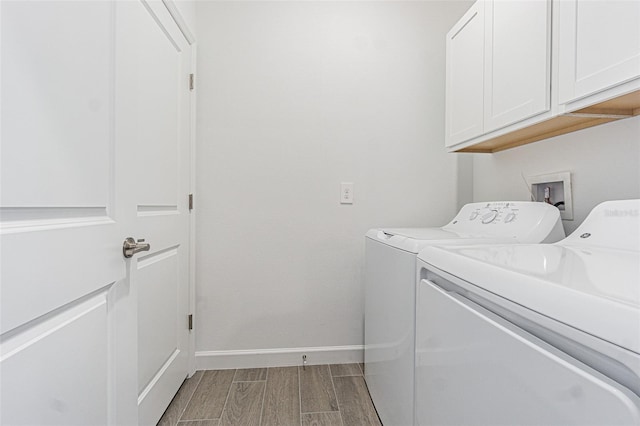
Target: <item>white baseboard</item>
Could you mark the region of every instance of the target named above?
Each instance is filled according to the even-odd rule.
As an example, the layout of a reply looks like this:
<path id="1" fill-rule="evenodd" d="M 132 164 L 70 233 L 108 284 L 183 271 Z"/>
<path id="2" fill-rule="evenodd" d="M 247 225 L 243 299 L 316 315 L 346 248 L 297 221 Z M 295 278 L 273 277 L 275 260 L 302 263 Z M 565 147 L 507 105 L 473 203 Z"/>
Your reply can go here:
<path id="1" fill-rule="evenodd" d="M 202 370 L 277 367 L 302 365 L 302 356 L 307 355 L 307 365 L 328 364 L 359 363 L 363 362 L 364 356 L 364 345 L 353 345 L 351 346 L 338 346 L 291 348 L 217 351 L 197 351 L 195 355 L 196 359 L 196 369 Z"/>

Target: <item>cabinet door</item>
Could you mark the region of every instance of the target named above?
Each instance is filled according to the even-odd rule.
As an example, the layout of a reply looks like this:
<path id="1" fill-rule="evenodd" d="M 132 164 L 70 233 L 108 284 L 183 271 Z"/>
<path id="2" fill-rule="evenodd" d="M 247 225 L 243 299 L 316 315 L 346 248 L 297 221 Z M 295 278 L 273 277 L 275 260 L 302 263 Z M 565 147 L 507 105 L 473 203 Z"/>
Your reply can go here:
<path id="1" fill-rule="evenodd" d="M 617 1 L 593 1 L 566 0 L 558 2 L 560 24 L 559 37 L 559 103 L 570 102 L 636 78 L 640 76 L 640 2 L 627 0 Z"/>
<path id="2" fill-rule="evenodd" d="M 488 132 L 550 110 L 550 51 L 551 29 L 551 0 L 529 0 L 527 1 L 491 1 L 486 4 L 484 85 L 485 89 L 484 106 L 484 133 Z"/>
<path id="3" fill-rule="evenodd" d="M 447 35 L 446 48 L 446 109 L 445 113 L 446 139 L 446 146 L 451 146 L 482 134 L 483 128 L 483 93 L 484 27 L 484 1 L 479 1 L 474 4 L 457 24 L 450 31 Z"/>

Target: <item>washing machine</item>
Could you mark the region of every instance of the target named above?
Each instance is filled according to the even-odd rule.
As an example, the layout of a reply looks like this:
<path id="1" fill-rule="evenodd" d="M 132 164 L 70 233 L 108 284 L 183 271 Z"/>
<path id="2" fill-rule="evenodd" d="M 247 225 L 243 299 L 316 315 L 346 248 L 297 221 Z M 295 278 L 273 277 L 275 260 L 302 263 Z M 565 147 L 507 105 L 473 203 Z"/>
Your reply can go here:
<path id="1" fill-rule="evenodd" d="M 509 243 L 524 243 L 555 242 L 565 237 L 558 209 L 548 204 L 529 202 L 505 202 L 473 203 L 465 205 L 449 223 L 442 227 L 415 229 L 374 229 L 367 232 L 365 240 L 365 345 L 364 354 L 366 383 L 380 419 L 385 426 L 402 426 L 414 424 L 414 377 L 416 256 L 421 249 L 432 244 Z"/>
<path id="2" fill-rule="evenodd" d="M 640 200 L 609 201 L 595 207 L 583 223 L 566 239 L 551 245 L 487 245 L 425 248 L 419 255 L 417 302 L 415 399 L 416 425 L 640 425 Z"/>

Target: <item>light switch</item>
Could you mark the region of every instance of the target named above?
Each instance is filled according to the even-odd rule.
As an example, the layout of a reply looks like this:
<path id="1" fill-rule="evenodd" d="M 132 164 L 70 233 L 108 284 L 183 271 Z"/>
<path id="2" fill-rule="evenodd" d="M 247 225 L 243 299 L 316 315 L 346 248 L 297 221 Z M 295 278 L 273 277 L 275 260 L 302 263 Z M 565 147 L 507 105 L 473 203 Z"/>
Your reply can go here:
<path id="1" fill-rule="evenodd" d="M 340 199 L 340 203 L 343 204 L 353 204 L 354 196 L 353 189 L 353 185 L 355 185 L 351 182 L 344 182 L 342 183 L 341 184 Z"/>

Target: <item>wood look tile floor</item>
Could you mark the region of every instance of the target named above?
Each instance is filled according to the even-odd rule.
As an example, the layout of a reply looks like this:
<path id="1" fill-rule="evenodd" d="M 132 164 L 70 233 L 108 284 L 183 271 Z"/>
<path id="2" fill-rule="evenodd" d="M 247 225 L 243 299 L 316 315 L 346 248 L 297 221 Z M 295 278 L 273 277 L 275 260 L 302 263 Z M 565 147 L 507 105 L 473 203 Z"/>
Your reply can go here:
<path id="1" fill-rule="evenodd" d="M 162 426 L 354 426 L 381 425 L 369 395 L 362 372 L 362 364 L 341 364 L 337 365 L 318 365 L 303 367 L 283 367 L 248 369 L 199 371 L 184 382 L 157 425 Z"/>

